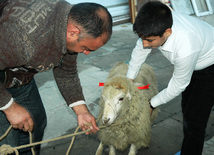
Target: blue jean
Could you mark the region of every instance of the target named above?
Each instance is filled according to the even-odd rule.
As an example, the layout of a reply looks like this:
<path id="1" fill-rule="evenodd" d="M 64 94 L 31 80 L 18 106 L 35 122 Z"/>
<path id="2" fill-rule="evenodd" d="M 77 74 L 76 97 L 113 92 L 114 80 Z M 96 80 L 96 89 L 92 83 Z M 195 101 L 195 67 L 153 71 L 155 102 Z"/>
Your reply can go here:
<path id="1" fill-rule="evenodd" d="M 34 128 L 32 133 L 33 135 L 33 140 L 34 142 L 39 141 L 41 141 L 43 136 L 44 130 L 47 123 L 47 120 L 45 110 L 40 96 L 38 90 L 37 86 L 34 79 L 29 83 L 29 84 L 18 87 L 8 89 L 8 90 L 12 95 L 15 101 L 16 102 L 26 108 L 31 115 L 32 118 L 34 122 Z M 12 146 L 18 146 L 26 144 L 30 143 L 29 142 L 29 135 L 28 133 L 18 129 L 12 129 L 8 136 L 3 140 L 0 143 L 0 145 L 4 144 L 8 144 Z M 10 125 L 4 113 L 5 112 L 0 111 L 0 135 L 4 134 Z M 19 150 L 19 154 L 22 155 L 30 155 L 32 154 L 29 147 L 25 149 L 23 149 Z M 35 146 L 36 154 L 39 154 L 40 146 L 38 145 L 39 146 Z"/>
<path id="2" fill-rule="evenodd" d="M 192 76 L 191 81 L 187 88 L 186 89 L 182 94 L 182 101 L 183 123 L 183 127 L 184 137 L 181 151 L 181 155 L 200 155 L 202 154 L 205 135 L 207 124 L 210 114 L 211 111 L 214 104 L 214 65 L 199 71 L 195 71 Z"/>

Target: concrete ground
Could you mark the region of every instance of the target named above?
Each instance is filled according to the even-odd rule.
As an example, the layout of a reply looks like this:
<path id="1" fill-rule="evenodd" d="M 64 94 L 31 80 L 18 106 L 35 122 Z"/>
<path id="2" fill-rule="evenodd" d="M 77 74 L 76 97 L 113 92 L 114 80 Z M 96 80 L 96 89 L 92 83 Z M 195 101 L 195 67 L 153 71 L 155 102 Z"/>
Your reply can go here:
<path id="1" fill-rule="evenodd" d="M 110 69 L 116 63 L 120 61 L 127 62 L 130 60 L 130 56 L 133 49 L 138 38 L 137 35 L 132 32 L 132 24 L 128 23 L 117 26 L 114 26 L 111 40 L 97 51 L 88 56 L 80 54 L 78 58 L 78 63 L 79 75 L 88 107 L 92 114 L 97 118 L 99 108 L 98 104 L 102 88 L 97 86 L 99 82 L 105 82 L 107 76 Z M 174 155 L 180 150 L 183 136 L 182 129 L 182 116 L 180 103 L 181 97 L 179 96 L 167 104 L 160 107 L 161 111 L 157 119 L 152 127 L 152 135 L 150 147 L 147 149 L 141 149 L 138 151 L 138 155 Z M 36 75 L 36 79 L 42 99 L 44 103 L 48 119 L 48 124 L 45 131 L 44 140 L 73 133 L 77 125 L 76 115 L 74 113 L 66 104 L 60 94 L 52 75 L 52 71 L 46 72 Z M 158 89 L 161 90 L 166 87 L 173 71 L 173 67 L 165 57 L 157 50 L 153 50 L 146 62 L 153 67 L 158 79 Z M 72 155 L 94 155 L 99 144 L 99 141 L 96 135 L 87 135 L 83 134 L 77 136 L 70 153 Z M 60 140 L 43 144 L 42 143 L 41 155 L 65 155 L 69 145 L 71 138 L 67 138 Z M 206 138 L 206 150 L 214 148 L 214 123 L 214 108 L 213 108 L 207 128 Z M 210 15 L 208 16 L 200 17 L 200 19 L 204 20 L 214 26 L 214 15 Z M 124 155 L 128 154 L 128 150 L 123 152 L 117 151 L 117 155 Z M 103 155 L 108 155 L 108 148 L 105 148 Z M 212 150 L 207 153 L 202 155 L 213 155 Z"/>

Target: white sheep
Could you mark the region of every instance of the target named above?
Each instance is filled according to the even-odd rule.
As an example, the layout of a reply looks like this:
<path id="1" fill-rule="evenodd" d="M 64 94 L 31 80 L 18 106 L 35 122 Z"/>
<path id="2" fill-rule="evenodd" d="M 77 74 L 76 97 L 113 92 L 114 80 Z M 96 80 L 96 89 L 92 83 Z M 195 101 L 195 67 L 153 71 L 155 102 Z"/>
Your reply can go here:
<path id="1" fill-rule="evenodd" d="M 156 77 L 152 69 L 149 65 L 145 64 L 142 66 L 136 78 L 133 82 L 125 77 L 128 69 L 128 65 L 124 63 L 119 63 L 111 69 L 109 75 L 102 91 L 100 102 L 100 113 L 103 114 L 99 122 L 99 125 L 105 125 L 109 126 L 114 123 L 117 126 L 113 126 L 102 129 L 98 132 L 98 136 L 100 141 L 100 144 L 96 152 L 96 155 L 102 155 L 104 145 L 108 145 L 110 150 L 109 155 L 116 155 L 116 149 L 123 151 L 129 146 L 131 145 L 129 155 L 136 155 L 138 149 L 142 147 L 147 148 L 150 142 L 151 126 L 158 113 L 158 109 L 153 110 L 152 115 L 150 107 L 149 102 L 152 97 L 158 93 L 157 86 L 157 82 Z M 150 83 L 149 89 L 140 90 L 136 87 L 146 85 Z"/>

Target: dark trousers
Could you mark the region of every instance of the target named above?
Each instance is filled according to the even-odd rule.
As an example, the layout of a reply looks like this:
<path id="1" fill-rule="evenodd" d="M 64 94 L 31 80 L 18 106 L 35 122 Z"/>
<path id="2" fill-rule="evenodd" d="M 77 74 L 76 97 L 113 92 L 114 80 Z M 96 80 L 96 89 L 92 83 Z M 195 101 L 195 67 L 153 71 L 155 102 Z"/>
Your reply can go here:
<path id="1" fill-rule="evenodd" d="M 26 108 L 29 112 L 34 122 L 34 128 L 32 133 L 33 135 L 33 140 L 34 142 L 39 141 L 41 141 L 43 136 L 44 130 L 47 122 L 45 110 L 42 102 L 34 79 L 28 84 L 20 87 L 12 88 L 8 89 L 8 90 L 12 95 L 15 101 L 16 102 Z M 12 129 L 8 136 L 3 140 L 0 143 L 0 145 L 4 144 L 8 144 L 12 146 L 18 146 L 26 144 L 30 143 L 29 142 L 29 135 L 28 133 L 18 129 Z M 10 125 L 4 113 L 5 112 L 0 111 L 0 135 L 3 135 Z M 25 149 L 19 150 L 19 154 L 22 155 L 30 155 L 32 154 L 29 147 Z M 37 154 L 39 154 L 39 152 L 40 146 L 36 146 L 35 149 Z"/>
<path id="2" fill-rule="evenodd" d="M 199 71 L 195 71 L 192 76 L 191 81 L 187 88 L 186 89 L 182 94 L 182 101 L 183 123 L 183 127 L 184 137 L 181 151 L 181 155 L 201 155 L 202 153 L 205 135 L 207 124 L 210 114 L 211 111 L 214 104 L 214 65 Z"/>

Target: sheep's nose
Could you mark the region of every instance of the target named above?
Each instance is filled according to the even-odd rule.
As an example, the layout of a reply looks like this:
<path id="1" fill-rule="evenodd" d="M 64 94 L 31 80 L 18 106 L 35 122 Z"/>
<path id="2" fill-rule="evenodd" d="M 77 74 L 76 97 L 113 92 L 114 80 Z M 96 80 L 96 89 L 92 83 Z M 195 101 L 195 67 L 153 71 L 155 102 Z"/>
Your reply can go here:
<path id="1" fill-rule="evenodd" d="M 107 124 L 109 122 L 110 118 L 104 120 L 104 124 Z"/>

